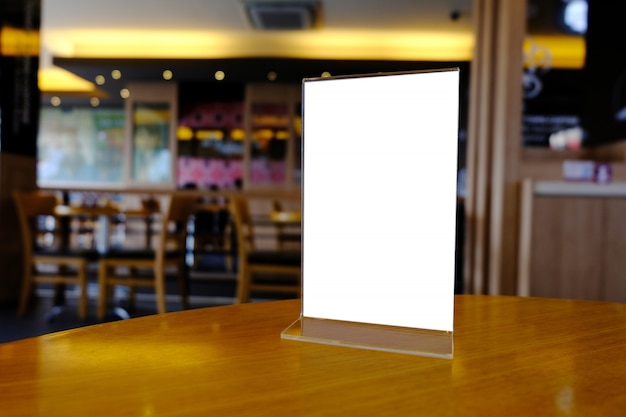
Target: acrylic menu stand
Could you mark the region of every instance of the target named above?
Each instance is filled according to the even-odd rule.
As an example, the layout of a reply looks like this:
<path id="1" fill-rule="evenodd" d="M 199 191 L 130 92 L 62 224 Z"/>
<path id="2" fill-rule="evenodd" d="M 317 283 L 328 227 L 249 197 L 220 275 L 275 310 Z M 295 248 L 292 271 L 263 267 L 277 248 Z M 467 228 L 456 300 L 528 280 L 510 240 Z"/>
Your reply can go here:
<path id="1" fill-rule="evenodd" d="M 286 339 L 444 358 L 453 358 L 454 284 L 459 71 L 455 69 L 309 79 L 303 81 L 303 233 L 302 308 L 300 318 L 280 335 Z"/>

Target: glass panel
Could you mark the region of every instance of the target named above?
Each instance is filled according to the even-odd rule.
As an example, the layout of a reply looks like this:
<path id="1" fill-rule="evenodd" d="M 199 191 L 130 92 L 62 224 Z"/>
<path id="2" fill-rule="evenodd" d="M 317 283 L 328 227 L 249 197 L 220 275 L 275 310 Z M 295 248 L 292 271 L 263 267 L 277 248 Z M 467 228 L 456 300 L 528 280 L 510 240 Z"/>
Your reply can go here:
<path id="1" fill-rule="evenodd" d="M 243 127 L 243 101 L 221 101 L 219 102 L 199 102 L 187 105 L 182 108 L 177 137 L 178 145 L 177 184 L 179 188 L 234 188 L 239 187 L 242 179 L 243 141 L 245 134 Z"/>
<path id="2" fill-rule="evenodd" d="M 132 142 L 132 163 L 131 176 L 133 180 L 141 182 L 157 183 L 171 180 L 172 176 L 171 159 L 171 153 L 169 149 L 170 115 L 171 111 L 169 103 L 135 103 L 133 115 L 134 120 Z"/>
<path id="3" fill-rule="evenodd" d="M 289 111 L 287 103 L 252 103 L 252 114 L 251 126 L 252 126 L 250 180 L 252 184 L 283 184 L 286 179 L 286 161 L 290 129 Z"/>
<path id="4" fill-rule="evenodd" d="M 585 42 L 584 37 L 587 21 L 587 2 L 583 0 L 573 0 L 548 2 L 536 0 L 530 0 L 528 6 L 527 34 L 524 44 L 524 67 L 523 84 L 524 90 L 522 143 L 527 147 L 551 148 L 557 150 L 575 150 L 583 146 L 582 116 L 585 84 L 584 73 Z"/>
<path id="5" fill-rule="evenodd" d="M 58 181 L 82 183 L 117 183 L 123 181 L 124 151 L 124 110 L 120 108 L 57 108 L 45 107 L 41 109 L 38 143 L 38 162 L 37 171 L 38 183 L 44 186 Z"/>
<path id="6" fill-rule="evenodd" d="M 293 179 L 296 184 L 301 185 L 302 155 L 302 121 L 301 110 L 302 106 L 300 102 L 296 106 L 294 113 L 296 115 L 293 122 L 294 134 L 294 140 L 295 140 L 293 148 L 294 150 L 294 175 Z"/>

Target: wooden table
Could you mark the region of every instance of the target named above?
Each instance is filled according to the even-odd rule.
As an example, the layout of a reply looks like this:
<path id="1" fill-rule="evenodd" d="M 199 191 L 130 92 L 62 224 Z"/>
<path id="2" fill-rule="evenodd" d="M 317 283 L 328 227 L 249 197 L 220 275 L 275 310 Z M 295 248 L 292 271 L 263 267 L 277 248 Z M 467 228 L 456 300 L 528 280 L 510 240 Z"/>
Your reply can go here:
<path id="1" fill-rule="evenodd" d="M 246 416 L 440 416 L 623 416 L 626 411 L 626 304 L 531 298 L 476 296 L 456 296 L 455 357 L 450 360 L 332 346 L 280 339 L 280 333 L 299 316 L 299 302 L 294 300 L 197 309 L 103 324 L 0 345 L 0 416 Z"/>
<path id="2" fill-rule="evenodd" d="M 110 245 L 109 226 L 110 219 L 117 216 L 134 217 L 138 217 L 144 219 L 146 229 L 144 243 L 146 248 L 150 247 L 152 236 L 152 228 L 153 216 L 160 213 L 158 209 L 137 208 L 131 209 L 120 207 L 116 205 L 93 206 L 60 205 L 54 208 L 56 215 L 67 220 L 71 217 L 79 217 L 96 218 L 101 222 L 100 232 L 96 239 L 96 249 L 101 252 L 106 252 Z M 65 223 L 62 227 L 67 231 L 64 234 L 64 245 L 69 245 L 69 224 Z"/>

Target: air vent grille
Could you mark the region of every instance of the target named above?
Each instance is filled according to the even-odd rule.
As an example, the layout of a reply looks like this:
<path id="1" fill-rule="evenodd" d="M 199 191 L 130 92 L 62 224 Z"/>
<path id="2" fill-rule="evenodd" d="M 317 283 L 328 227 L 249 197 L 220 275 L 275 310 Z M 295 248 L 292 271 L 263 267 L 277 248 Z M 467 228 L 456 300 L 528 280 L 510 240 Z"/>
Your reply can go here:
<path id="1" fill-rule="evenodd" d="M 300 30 L 312 28 L 316 25 L 318 8 L 318 2 L 306 2 L 302 1 L 296 2 L 249 2 L 245 4 L 246 11 L 252 25 L 256 28 L 262 30 Z"/>

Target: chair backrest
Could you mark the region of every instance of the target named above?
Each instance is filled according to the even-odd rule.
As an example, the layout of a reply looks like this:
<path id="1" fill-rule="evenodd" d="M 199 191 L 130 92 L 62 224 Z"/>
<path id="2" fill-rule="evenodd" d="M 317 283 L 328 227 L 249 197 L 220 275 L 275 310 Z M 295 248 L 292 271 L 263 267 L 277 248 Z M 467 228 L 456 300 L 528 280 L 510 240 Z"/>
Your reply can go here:
<path id="1" fill-rule="evenodd" d="M 276 241 L 278 249 L 294 249 L 299 247 L 301 242 L 301 221 L 302 217 L 301 210 L 297 209 L 289 210 L 283 210 L 280 203 L 273 201 L 272 208 L 268 215 L 268 220 L 272 223 L 266 226 L 274 227 L 274 234 L 268 237 Z M 264 246 L 255 240 L 258 237 L 267 241 L 268 233 L 255 236 L 253 223 L 248 202 L 245 196 L 233 196 L 230 201 L 230 210 L 236 230 L 238 246 L 251 252 Z M 292 243 L 288 246 L 285 246 L 286 243 Z M 243 246 L 238 242 L 243 242 Z"/>
<path id="2" fill-rule="evenodd" d="M 274 210 L 270 213 L 269 217 L 275 227 L 276 237 L 278 248 L 283 250 L 288 248 L 295 249 L 301 248 L 302 231 L 301 227 L 302 215 L 300 210 L 294 210 L 284 211 Z"/>
<path id="3" fill-rule="evenodd" d="M 13 192 L 14 199 L 19 215 L 25 216 L 25 218 L 32 218 L 39 215 L 54 215 L 56 206 L 59 204 L 56 196 L 52 194 L 39 191 L 20 191 L 18 190 Z"/>
<path id="4" fill-rule="evenodd" d="M 254 229 L 248 203 L 246 197 L 242 196 L 233 196 L 230 200 L 230 204 L 229 206 L 231 214 L 236 231 L 236 236 L 238 248 L 244 249 L 253 250 L 255 245 Z"/>
<path id="5" fill-rule="evenodd" d="M 27 257 L 31 256 L 36 240 L 36 221 L 39 216 L 53 216 L 55 213 L 55 208 L 58 203 L 57 197 L 49 193 L 45 193 L 40 191 L 21 191 L 17 190 L 13 192 L 13 197 L 19 220 L 23 250 Z"/>
<path id="6" fill-rule="evenodd" d="M 180 250 L 185 247 L 186 229 L 187 222 L 196 209 L 197 205 L 197 197 L 193 195 L 175 194 L 170 195 L 169 203 L 163 217 L 159 241 L 157 248 L 157 256 L 163 256 L 164 252 L 173 247 Z"/>
<path id="7" fill-rule="evenodd" d="M 186 221 L 196 209 L 197 205 L 197 196 L 181 194 L 171 194 L 170 200 L 164 219 L 171 222 L 179 222 Z"/>

